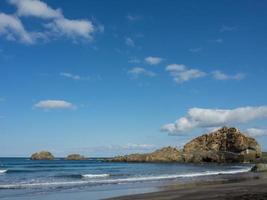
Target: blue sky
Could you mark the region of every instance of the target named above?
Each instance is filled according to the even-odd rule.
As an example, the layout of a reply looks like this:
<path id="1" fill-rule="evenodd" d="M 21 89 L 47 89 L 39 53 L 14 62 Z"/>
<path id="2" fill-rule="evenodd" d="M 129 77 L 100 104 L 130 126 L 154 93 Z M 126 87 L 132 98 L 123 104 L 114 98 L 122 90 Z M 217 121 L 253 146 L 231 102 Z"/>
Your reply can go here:
<path id="1" fill-rule="evenodd" d="M 192 1 L 165 1 L 161 0 L 145 1 L 93 1 L 81 0 L 75 1 L 49 0 L 45 1 L 29 0 L 9 0 L 0 2 L 0 131 L 1 135 L 0 148 L 0 156 L 27 156 L 33 152 L 44 149 L 52 151 L 58 157 L 74 151 L 89 156 L 107 156 L 125 153 L 149 151 L 166 145 L 181 146 L 194 137 L 223 125 L 236 126 L 248 134 L 255 136 L 265 150 L 267 150 L 267 126 L 266 81 L 267 46 L 266 1 Z"/>

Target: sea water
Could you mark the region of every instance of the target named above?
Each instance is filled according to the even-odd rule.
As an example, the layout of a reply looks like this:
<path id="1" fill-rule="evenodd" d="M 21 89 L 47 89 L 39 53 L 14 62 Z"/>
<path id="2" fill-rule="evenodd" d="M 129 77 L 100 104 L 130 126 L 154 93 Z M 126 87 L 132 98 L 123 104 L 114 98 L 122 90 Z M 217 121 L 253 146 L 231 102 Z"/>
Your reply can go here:
<path id="1" fill-rule="evenodd" d="M 225 174 L 229 174 L 244 173 L 250 171 L 251 165 L 247 164 L 203 164 L 199 165 L 191 164 L 167 163 L 127 163 L 107 162 L 101 158 L 94 158 L 86 160 L 74 161 L 59 159 L 48 161 L 34 161 L 27 158 L 0 158 L 0 199 L 40 199 L 98 199 L 129 194 L 144 192 L 154 191 L 156 186 L 165 181 L 172 180 L 178 182 L 187 182 L 194 181 L 200 177 L 208 177 Z"/>

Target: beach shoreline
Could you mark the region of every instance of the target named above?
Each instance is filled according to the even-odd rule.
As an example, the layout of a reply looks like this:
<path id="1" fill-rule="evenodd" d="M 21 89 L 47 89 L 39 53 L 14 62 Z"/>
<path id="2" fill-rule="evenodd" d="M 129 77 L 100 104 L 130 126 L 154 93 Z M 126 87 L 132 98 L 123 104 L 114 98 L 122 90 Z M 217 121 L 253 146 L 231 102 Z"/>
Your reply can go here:
<path id="1" fill-rule="evenodd" d="M 173 184 L 160 188 L 159 191 L 155 192 L 139 194 L 123 196 L 112 198 L 107 199 L 109 200 L 142 200 L 168 200 L 175 199 L 198 200 L 206 199 L 209 200 L 249 200 L 251 199 L 256 200 L 260 200 L 267 199 L 267 173 L 251 173 L 250 176 L 239 174 L 234 175 L 225 180 L 196 182 L 187 184 Z"/>

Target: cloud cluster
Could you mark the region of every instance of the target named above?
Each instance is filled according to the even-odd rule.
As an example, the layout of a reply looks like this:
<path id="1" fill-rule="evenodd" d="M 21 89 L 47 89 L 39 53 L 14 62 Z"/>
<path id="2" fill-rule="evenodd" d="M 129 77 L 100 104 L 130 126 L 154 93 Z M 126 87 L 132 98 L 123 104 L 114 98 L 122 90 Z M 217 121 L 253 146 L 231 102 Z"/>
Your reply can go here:
<path id="1" fill-rule="evenodd" d="M 250 136 L 253 137 L 267 136 L 267 129 L 252 128 L 249 128 L 244 131 Z"/>
<path id="2" fill-rule="evenodd" d="M 39 108 L 47 110 L 64 109 L 75 109 L 76 107 L 76 106 L 69 102 L 62 100 L 44 100 L 40 101 L 34 105 L 35 108 Z"/>
<path id="3" fill-rule="evenodd" d="M 129 74 L 133 76 L 133 78 L 137 78 L 141 75 L 152 77 L 157 75 L 153 72 L 145 69 L 141 67 L 135 67 L 131 69 L 128 71 L 128 75 Z"/>
<path id="4" fill-rule="evenodd" d="M 212 73 L 213 78 L 217 80 L 231 80 L 229 79 L 236 80 L 241 80 L 245 78 L 245 74 L 241 73 L 238 73 L 234 75 L 228 75 L 218 70 L 214 71 Z"/>
<path id="5" fill-rule="evenodd" d="M 81 80 L 81 77 L 79 75 L 75 75 L 70 73 L 63 72 L 59 74 L 61 75 L 59 76 L 61 76 L 75 80 Z"/>
<path id="6" fill-rule="evenodd" d="M 125 38 L 125 43 L 127 46 L 134 47 L 136 46 L 135 43 L 132 38 L 128 37 Z"/>
<path id="7" fill-rule="evenodd" d="M 156 57 L 150 56 L 145 58 L 145 62 L 150 65 L 157 65 L 161 63 L 163 59 L 159 57 Z"/>
<path id="8" fill-rule="evenodd" d="M 224 40 L 222 38 L 218 38 L 214 40 L 212 40 L 212 42 L 219 43 L 223 43 Z"/>
<path id="9" fill-rule="evenodd" d="M 149 144 L 137 144 L 129 143 L 124 146 L 122 146 L 123 149 L 130 150 L 149 150 L 155 147 L 155 145 Z"/>
<path id="10" fill-rule="evenodd" d="M 223 25 L 220 30 L 220 32 L 228 32 L 237 30 L 237 27 L 233 26 L 227 26 Z"/>
<path id="11" fill-rule="evenodd" d="M 166 71 L 168 71 L 173 78 L 173 80 L 177 83 L 182 83 L 189 80 L 194 79 L 200 78 L 206 76 L 206 73 L 200 70 L 196 69 L 191 69 L 185 66 L 186 65 L 178 64 L 171 64 L 166 67 Z"/>
<path id="12" fill-rule="evenodd" d="M 43 2 L 38 0 L 9 0 L 8 2 L 13 5 L 17 7 L 17 12 L 18 16 L 32 16 L 41 18 L 45 19 L 58 18 L 63 17 L 62 13 L 60 9 L 53 9 Z"/>
<path id="13" fill-rule="evenodd" d="M 92 34 L 97 31 L 98 28 L 90 21 L 85 19 L 69 19 L 65 17 L 60 9 L 54 9 L 48 6 L 46 3 L 39 0 L 9 0 L 8 2 L 12 5 L 16 6 L 17 10 L 16 14 L 10 15 L 11 14 L 0 13 L 0 35 L 4 35 L 8 40 L 12 40 L 19 41 L 24 43 L 31 44 L 35 43 L 39 39 L 49 39 L 49 37 L 57 37 L 64 36 L 71 39 L 75 40 L 83 40 L 90 41 L 92 38 Z M 27 31 L 21 21 L 21 17 L 33 17 L 38 18 L 42 20 L 42 27 L 45 29 L 41 31 Z"/>
<path id="14" fill-rule="evenodd" d="M 233 125 L 250 121 L 257 119 L 263 118 L 267 118 L 267 106 L 251 107 L 241 107 L 233 109 L 215 109 L 193 108 L 189 109 L 186 116 L 182 117 L 178 119 L 173 123 L 165 124 L 167 125 L 162 126 L 162 130 L 167 132 L 173 135 L 179 134 L 193 130 L 197 128 L 205 128 L 222 126 L 227 125 Z"/>
<path id="15" fill-rule="evenodd" d="M 128 61 L 128 63 L 134 63 L 134 64 L 142 62 L 137 58 L 135 57 L 130 57 Z"/>
<path id="16" fill-rule="evenodd" d="M 203 49 L 201 48 L 192 48 L 188 50 L 193 53 L 197 53 L 201 51 Z"/>
<path id="17" fill-rule="evenodd" d="M 0 36 L 5 36 L 7 40 L 15 41 L 16 40 L 21 41 L 21 42 L 30 44 L 34 43 L 34 34 L 32 33 L 28 33 L 25 29 L 21 21 L 18 17 L 12 15 L 8 15 L 4 13 L 0 13 Z"/>
<path id="18" fill-rule="evenodd" d="M 183 64 L 179 64 L 173 63 L 175 64 L 171 64 L 167 65 L 165 69 L 170 75 L 176 83 L 180 84 L 187 81 L 207 76 L 207 75 L 211 75 L 214 79 L 219 80 L 241 80 L 245 78 L 245 74 L 241 73 L 238 73 L 233 75 L 229 75 L 218 70 L 213 71 L 208 73 L 198 69 L 193 69 L 188 67 Z"/>
<path id="19" fill-rule="evenodd" d="M 135 21 L 142 19 L 141 18 L 141 16 L 137 15 L 130 15 L 130 14 L 126 16 L 127 19 L 132 22 Z"/>
<path id="20" fill-rule="evenodd" d="M 103 153 L 111 155 L 124 154 L 140 152 L 145 152 L 154 150 L 158 146 L 151 144 L 140 144 L 128 143 L 124 145 L 114 145 L 100 146 L 82 147 L 75 148 L 70 151 L 74 152 L 73 151 L 82 153 L 83 154 L 89 154 L 102 152 Z"/>

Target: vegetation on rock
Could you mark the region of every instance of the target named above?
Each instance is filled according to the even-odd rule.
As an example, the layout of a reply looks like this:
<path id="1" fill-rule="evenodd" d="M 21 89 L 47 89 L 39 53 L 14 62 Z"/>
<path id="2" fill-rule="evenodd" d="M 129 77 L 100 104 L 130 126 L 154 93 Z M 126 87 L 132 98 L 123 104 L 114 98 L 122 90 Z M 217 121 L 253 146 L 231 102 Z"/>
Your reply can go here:
<path id="1" fill-rule="evenodd" d="M 175 148 L 171 147 L 166 147 L 155 151 L 151 153 L 143 154 L 134 154 L 123 156 L 119 156 L 112 159 L 112 161 L 121 162 L 177 162 L 181 160 L 181 152 Z"/>

